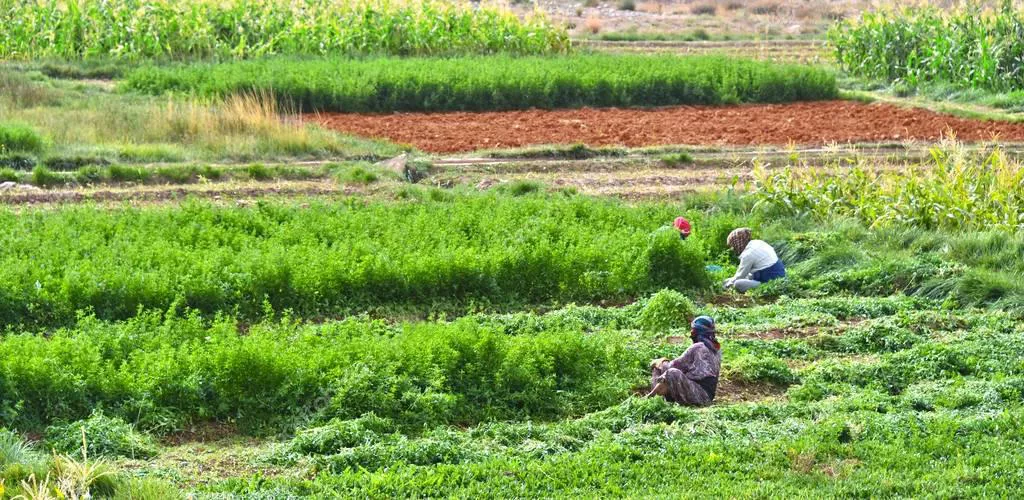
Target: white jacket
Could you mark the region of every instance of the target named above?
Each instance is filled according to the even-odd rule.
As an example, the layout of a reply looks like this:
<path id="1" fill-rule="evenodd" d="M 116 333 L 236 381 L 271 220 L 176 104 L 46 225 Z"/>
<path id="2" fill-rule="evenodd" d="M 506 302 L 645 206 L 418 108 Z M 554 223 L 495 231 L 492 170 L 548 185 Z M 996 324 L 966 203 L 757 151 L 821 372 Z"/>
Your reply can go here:
<path id="1" fill-rule="evenodd" d="M 739 257 L 740 262 L 737 271 L 732 280 L 745 279 L 750 279 L 753 273 L 767 268 L 772 266 L 779 260 L 775 251 L 770 245 L 761 240 L 751 240 Z"/>

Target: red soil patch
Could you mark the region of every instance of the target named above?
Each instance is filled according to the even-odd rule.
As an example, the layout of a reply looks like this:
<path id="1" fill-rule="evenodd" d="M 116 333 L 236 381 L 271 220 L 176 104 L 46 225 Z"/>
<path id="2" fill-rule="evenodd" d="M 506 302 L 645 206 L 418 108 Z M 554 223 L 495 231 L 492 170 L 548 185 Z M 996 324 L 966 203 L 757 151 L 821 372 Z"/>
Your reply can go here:
<path id="1" fill-rule="evenodd" d="M 993 140 L 1024 141 L 1024 124 L 964 119 L 915 108 L 903 108 L 886 104 L 843 101 L 824 101 L 773 105 L 705 106 L 686 106 L 649 109 L 587 108 L 571 110 L 534 110 L 505 112 L 401 113 L 382 115 L 354 114 L 330 114 L 306 115 L 307 119 L 337 130 L 361 136 L 386 139 L 414 146 L 424 151 L 439 153 L 465 152 L 481 149 L 520 147 L 530 145 L 583 143 L 593 146 L 618 145 L 632 147 L 677 144 L 762 145 L 819 145 L 834 142 L 869 142 L 903 140 L 935 140 L 951 135 L 962 141 Z"/>

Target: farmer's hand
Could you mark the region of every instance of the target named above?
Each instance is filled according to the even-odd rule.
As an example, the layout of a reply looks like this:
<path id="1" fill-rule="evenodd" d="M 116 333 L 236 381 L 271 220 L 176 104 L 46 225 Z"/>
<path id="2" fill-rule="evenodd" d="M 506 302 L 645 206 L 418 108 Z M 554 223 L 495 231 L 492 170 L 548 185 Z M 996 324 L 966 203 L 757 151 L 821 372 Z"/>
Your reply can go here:
<path id="1" fill-rule="evenodd" d="M 659 396 L 663 396 L 668 393 L 668 384 L 663 381 L 659 381 L 655 386 L 646 396 L 647 397 Z"/>
<path id="2" fill-rule="evenodd" d="M 727 289 L 733 286 L 735 281 L 734 278 L 729 278 L 724 281 L 723 287 Z"/>

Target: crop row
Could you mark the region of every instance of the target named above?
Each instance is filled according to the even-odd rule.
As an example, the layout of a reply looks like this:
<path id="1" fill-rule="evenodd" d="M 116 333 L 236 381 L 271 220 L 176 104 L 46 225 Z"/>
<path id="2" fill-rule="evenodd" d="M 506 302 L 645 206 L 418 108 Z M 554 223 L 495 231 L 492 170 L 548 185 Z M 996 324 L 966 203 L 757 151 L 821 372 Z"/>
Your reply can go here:
<path id="1" fill-rule="evenodd" d="M 66 0 L 47 2 L 24 0 L 1 0 L 0 7 L 0 59 L 126 59 L 243 58 L 278 54 L 331 55 L 378 54 L 411 55 L 507 52 L 521 54 L 561 53 L 569 50 L 568 33 L 537 12 L 522 19 L 498 5 L 471 5 L 435 0 L 303 0 L 295 1 L 273 0 L 202 2 L 179 2 L 164 0 Z"/>
<path id="2" fill-rule="evenodd" d="M 129 73 L 122 88 L 155 94 L 171 92 L 220 97 L 236 94 L 269 93 L 306 111 L 371 112 L 411 111 L 500 110 L 594 106 L 654 106 L 684 104 L 719 104 L 753 102 L 784 102 L 833 98 L 838 94 L 834 75 L 819 68 L 707 56 L 591 55 L 516 58 L 496 56 L 443 59 L 348 59 L 302 60 L 279 58 L 216 64 L 188 64 L 144 67 Z"/>
<path id="3" fill-rule="evenodd" d="M 434 201 L 313 203 L 308 209 L 288 204 L 260 203 L 252 207 L 223 207 L 191 202 L 179 207 L 106 210 L 85 206 L 0 214 L 5 231 L 0 236 L 4 251 L 0 283 L 0 322 L 11 323 L 68 324 L 78 310 L 89 309 L 102 319 L 128 318 L 139 308 L 165 310 L 175 304 L 208 313 L 233 312 L 248 319 L 259 315 L 267 303 L 276 310 L 292 309 L 304 317 L 400 306 L 519 304 L 624 299 L 665 287 L 700 290 L 710 284 L 704 266 L 709 253 L 699 239 L 683 245 L 675 231 L 656 231 L 678 214 L 667 204 L 632 208 L 616 202 L 559 196 L 506 197 L 495 193 L 455 198 L 443 196 Z"/>
<path id="4" fill-rule="evenodd" d="M 1003 8 L 995 12 L 982 10 L 976 5 L 950 12 L 933 7 L 920 7 L 898 11 L 866 12 L 859 19 L 842 22 L 829 31 L 829 39 L 835 50 L 836 58 L 843 69 L 855 75 L 889 81 L 900 81 L 912 86 L 935 81 L 948 82 L 963 87 L 999 90 L 1017 90 L 1024 87 L 1024 12 L 1014 9 L 1011 2 L 1005 2 Z"/>

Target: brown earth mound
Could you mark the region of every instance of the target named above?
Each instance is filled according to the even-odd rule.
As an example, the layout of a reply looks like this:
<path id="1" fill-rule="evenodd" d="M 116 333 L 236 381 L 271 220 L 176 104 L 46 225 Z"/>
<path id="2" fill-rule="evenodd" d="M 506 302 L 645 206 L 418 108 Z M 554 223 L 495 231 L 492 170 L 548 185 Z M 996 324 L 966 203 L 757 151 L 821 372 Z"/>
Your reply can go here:
<path id="1" fill-rule="evenodd" d="M 953 135 L 961 141 L 999 140 L 1016 142 L 1024 140 L 1024 124 L 964 119 L 920 109 L 903 108 L 886 104 L 843 101 L 825 101 L 774 105 L 704 106 L 687 106 L 651 109 L 617 109 L 534 110 L 505 112 L 399 113 L 385 115 L 347 114 L 306 115 L 307 119 L 340 131 L 366 137 L 382 138 L 414 146 L 424 151 L 439 153 L 465 152 L 481 149 L 520 147 L 529 145 L 583 143 L 593 146 L 619 145 L 633 147 L 677 144 L 748 145 L 819 145 L 832 143 L 916 140 L 935 140 Z"/>

